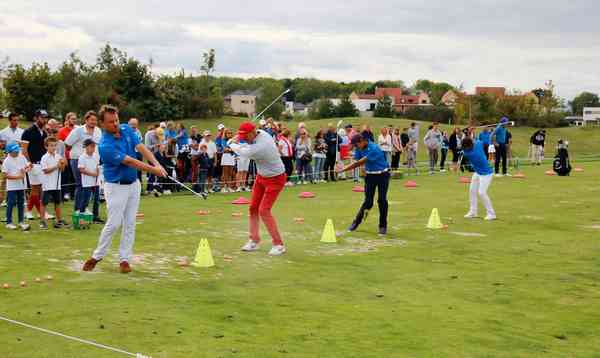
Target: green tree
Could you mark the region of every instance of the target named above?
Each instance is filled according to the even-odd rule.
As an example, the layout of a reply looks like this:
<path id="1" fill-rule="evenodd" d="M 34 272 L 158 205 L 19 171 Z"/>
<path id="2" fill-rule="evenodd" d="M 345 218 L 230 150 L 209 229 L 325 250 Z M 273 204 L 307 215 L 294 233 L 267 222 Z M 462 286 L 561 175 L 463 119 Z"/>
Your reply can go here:
<path id="1" fill-rule="evenodd" d="M 382 98 L 378 98 L 378 102 L 375 108 L 374 115 L 375 117 L 388 118 L 393 118 L 395 113 L 395 110 L 394 110 L 392 98 L 388 96 L 383 96 Z"/>
<path id="2" fill-rule="evenodd" d="M 335 113 L 337 117 L 357 117 L 359 114 L 359 112 L 355 106 L 352 102 L 349 97 L 342 97 L 341 101 L 340 102 L 335 108 Z"/>
<path id="3" fill-rule="evenodd" d="M 260 89 L 260 94 L 257 100 L 257 104 L 256 108 L 257 114 L 261 112 L 279 96 L 284 90 L 282 82 L 277 80 L 271 80 L 267 81 L 264 81 L 262 86 Z M 279 119 L 281 115 L 284 110 L 284 106 L 281 100 L 271 106 L 264 114 L 265 117 L 271 117 L 275 119 Z"/>
<path id="4" fill-rule="evenodd" d="M 23 114 L 28 118 L 33 118 L 35 111 L 40 108 L 49 109 L 57 93 L 59 86 L 59 82 L 56 75 L 52 73 L 47 63 L 42 64 L 34 63 L 27 69 L 20 65 L 9 66 L 4 84 L 7 94 L 7 104 L 13 110 Z"/>
<path id="5" fill-rule="evenodd" d="M 201 70 L 204 74 L 205 79 L 206 83 L 206 97 L 210 97 L 212 92 L 210 87 L 211 81 L 210 74 L 215 70 L 216 60 L 215 49 L 211 49 L 203 54 L 202 57 L 202 61 Z"/>
<path id="6" fill-rule="evenodd" d="M 571 107 L 572 113 L 575 115 L 583 115 L 583 107 L 600 107 L 600 100 L 598 95 L 594 93 L 588 92 L 583 92 L 578 95 L 571 101 L 568 103 Z"/>
<path id="7" fill-rule="evenodd" d="M 431 102 L 435 105 L 439 105 L 444 94 L 450 90 L 454 89 L 455 88 L 451 85 L 447 83 L 443 82 L 438 82 L 440 83 L 434 83 L 432 87 L 431 86 L 431 91 L 428 93 L 430 97 Z"/>

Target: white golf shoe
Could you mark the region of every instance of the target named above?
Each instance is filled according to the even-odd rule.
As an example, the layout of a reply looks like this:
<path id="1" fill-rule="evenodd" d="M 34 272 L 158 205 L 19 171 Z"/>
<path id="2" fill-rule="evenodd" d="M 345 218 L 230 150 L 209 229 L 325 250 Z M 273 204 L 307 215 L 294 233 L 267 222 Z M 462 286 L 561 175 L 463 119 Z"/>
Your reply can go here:
<path id="1" fill-rule="evenodd" d="M 251 252 L 256 251 L 259 249 L 259 244 L 251 240 L 250 240 L 242 247 L 241 251 L 247 252 Z"/>
<path id="2" fill-rule="evenodd" d="M 281 245 L 276 245 L 272 247 L 268 254 L 268 255 L 273 256 L 279 256 L 284 254 L 285 252 L 286 254 L 286 250 L 285 246 Z"/>
<path id="3" fill-rule="evenodd" d="M 26 213 L 25 211 L 25 219 L 29 220 L 33 220 L 34 218 L 33 214 L 31 212 L 27 211 Z"/>
<path id="4" fill-rule="evenodd" d="M 492 221 L 497 219 L 495 215 L 488 214 L 484 219 L 484 220 L 488 221 Z"/>
<path id="5" fill-rule="evenodd" d="M 471 212 L 467 213 L 464 217 L 464 218 L 469 219 L 477 218 L 477 214 L 476 213 L 472 213 Z"/>

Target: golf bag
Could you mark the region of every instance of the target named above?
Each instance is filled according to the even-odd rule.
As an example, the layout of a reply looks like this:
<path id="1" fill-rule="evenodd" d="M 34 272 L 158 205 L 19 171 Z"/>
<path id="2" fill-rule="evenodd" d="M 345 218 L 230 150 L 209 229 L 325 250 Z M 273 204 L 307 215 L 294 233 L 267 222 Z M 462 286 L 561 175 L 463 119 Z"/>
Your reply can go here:
<path id="1" fill-rule="evenodd" d="M 553 169 L 556 174 L 560 176 L 568 176 L 572 169 L 569 158 L 568 149 L 568 142 L 564 142 L 563 140 L 560 140 L 557 150 L 557 153 L 554 158 L 553 165 Z"/>

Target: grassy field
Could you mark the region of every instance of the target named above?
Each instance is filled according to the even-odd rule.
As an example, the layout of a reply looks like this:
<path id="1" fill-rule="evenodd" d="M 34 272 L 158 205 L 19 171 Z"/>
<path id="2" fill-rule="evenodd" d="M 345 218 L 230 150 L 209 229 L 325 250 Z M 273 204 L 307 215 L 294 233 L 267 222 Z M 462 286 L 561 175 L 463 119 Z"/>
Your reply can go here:
<path id="1" fill-rule="evenodd" d="M 284 257 L 270 258 L 265 254 L 271 245 L 265 240 L 261 252 L 245 255 L 238 251 L 246 239 L 246 208 L 229 204 L 238 194 L 218 194 L 203 202 L 189 195 L 142 199 L 141 210 L 146 216 L 139 224 L 132 275 L 118 274 L 115 241 L 111 254 L 94 273 L 80 273 L 80 267 L 95 245 L 101 227 L 86 231 L 58 231 L 18 233 L 3 231 L 0 241 L 0 283 L 7 282 L 14 287 L 0 291 L 0 315 L 157 358 L 195 357 L 600 357 L 600 310 L 600 260 L 598 252 L 600 189 L 598 182 L 600 166 L 586 162 L 585 172 L 564 178 L 544 176 L 544 168 L 525 168 L 526 179 L 496 178 L 490 192 L 498 213 L 499 221 L 465 220 L 467 189 L 454 175 L 421 176 L 418 189 L 404 189 L 402 180 L 393 180 L 390 192 L 390 233 L 387 238 L 376 237 L 377 217 L 376 209 L 357 233 L 341 235 L 339 244 L 320 244 L 320 234 L 327 218 L 332 218 L 339 232 L 347 227 L 363 195 L 351 192 L 352 182 L 287 188 L 275 209 L 289 252 Z M 9 358 L 32 357 L 119 357 L 114 353 L 0 322 L 0 356 Z M 209 239 L 217 266 L 209 269 L 178 267 L 182 257 L 192 258 L 201 237 Z M 430 212 L 436 206 L 449 229 L 434 232 L 424 228 Z M 317 194 L 315 199 L 297 199 L 298 192 L 309 189 Z M 35 284 L 34 277 L 54 276 L 54 280 Z M 22 279 L 28 282 L 27 288 L 15 288 Z M 211 215 L 197 216 L 199 210 L 209 210 Z M 296 217 L 304 217 L 305 224 L 295 224 Z M 231 217 L 241 211 L 243 217 Z"/>

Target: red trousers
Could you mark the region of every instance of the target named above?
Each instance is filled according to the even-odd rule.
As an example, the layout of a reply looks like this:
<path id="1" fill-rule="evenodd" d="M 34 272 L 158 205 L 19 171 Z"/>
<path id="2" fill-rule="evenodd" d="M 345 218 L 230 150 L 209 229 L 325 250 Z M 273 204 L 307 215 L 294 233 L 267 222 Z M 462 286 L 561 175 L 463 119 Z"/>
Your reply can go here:
<path id="1" fill-rule="evenodd" d="M 259 235 L 260 226 L 259 219 L 262 219 L 272 239 L 273 245 L 283 245 L 282 239 L 277 227 L 276 219 L 271 215 L 271 210 L 279 194 L 283 190 L 288 176 L 285 173 L 274 177 L 267 178 L 257 175 L 252 192 L 251 202 L 249 210 L 250 214 L 249 227 L 250 235 L 250 239 L 256 242 L 260 242 L 260 233 Z"/>

